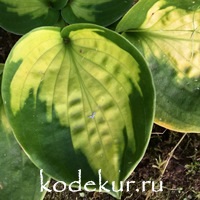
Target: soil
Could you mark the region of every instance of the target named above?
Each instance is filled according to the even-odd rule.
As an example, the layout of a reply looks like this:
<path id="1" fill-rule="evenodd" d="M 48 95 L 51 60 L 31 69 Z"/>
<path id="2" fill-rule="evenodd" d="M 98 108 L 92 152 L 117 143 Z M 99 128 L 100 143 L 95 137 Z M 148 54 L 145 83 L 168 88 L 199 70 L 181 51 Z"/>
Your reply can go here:
<path id="1" fill-rule="evenodd" d="M 13 46 L 16 42 L 21 36 L 12 34 L 8 32 L 7 32 L 0 28 L 0 63 L 5 63 L 6 60 L 9 53 Z"/>
<path id="2" fill-rule="evenodd" d="M 191 133 L 187 134 L 172 154 L 165 171 L 163 171 L 165 164 L 166 164 L 172 150 L 178 144 L 179 140 L 183 137 L 183 133 L 179 133 L 164 129 L 164 128 L 154 125 L 150 142 L 145 155 L 140 163 L 128 179 L 130 181 L 135 181 L 138 183 L 132 186 L 129 192 L 123 191 L 122 200 L 143 200 L 147 199 L 156 200 L 167 200 L 165 199 L 174 200 L 193 200 L 200 199 L 200 134 L 193 134 Z M 115 200 L 116 199 L 107 194 L 103 193 L 93 192 L 88 193 L 83 191 L 74 193 L 67 190 L 61 193 L 47 193 L 44 199 L 45 200 Z M 5 63 L 8 54 L 13 46 L 20 37 L 0 29 L 0 63 Z M 159 179 L 163 181 L 163 192 L 151 192 L 150 188 L 144 192 L 141 191 L 137 192 L 135 188 L 141 188 L 141 181 L 154 181 L 159 183 Z M 55 181 L 52 179 L 50 188 Z"/>

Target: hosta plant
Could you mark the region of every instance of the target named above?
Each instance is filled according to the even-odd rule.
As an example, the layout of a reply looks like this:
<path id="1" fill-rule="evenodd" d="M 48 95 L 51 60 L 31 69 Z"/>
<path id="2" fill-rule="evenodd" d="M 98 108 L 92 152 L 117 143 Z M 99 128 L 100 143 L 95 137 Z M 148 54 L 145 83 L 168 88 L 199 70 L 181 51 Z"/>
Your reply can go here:
<path id="1" fill-rule="evenodd" d="M 63 29 L 55 27 L 45 27 L 36 29 L 21 38 L 12 50 L 6 62 L 3 77 L 3 97 L 8 118 L 13 129 L 16 137 L 32 161 L 49 175 L 57 180 L 63 180 L 68 184 L 77 179 L 78 170 L 82 169 L 82 185 L 91 180 L 97 185 L 99 180 L 98 169 L 102 170 L 102 181 L 108 181 L 107 188 L 111 190 L 110 194 L 120 197 L 119 187 L 120 182 L 126 179 L 141 159 L 147 146 L 151 132 L 154 110 L 154 90 L 150 73 L 143 58 L 133 46 L 124 38 L 112 31 L 96 25 L 83 24 L 69 25 Z M 115 188 L 116 192 L 112 190 L 112 182 L 115 182 Z"/>
<path id="2" fill-rule="evenodd" d="M 113 23 L 119 19 L 133 4 L 133 0 L 86 0 L 88 1 L 82 0 L 30 0 L 26 1 L 22 0 L 0 0 L 0 25 L 7 30 L 15 33 L 22 34 L 26 33 L 32 29 L 40 26 L 57 25 L 70 23 L 69 24 L 75 23 L 86 22 L 98 24 L 103 26 L 107 26 Z"/>
<path id="3" fill-rule="evenodd" d="M 200 100 L 200 55 L 199 51 L 200 47 L 200 0 L 196 0 L 192 1 L 188 0 L 182 2 L 177 0 L 173 1 L 169 0 L 151 0 L 153 1 L 140 0 L 123 18 L 119 23 L 116 30 L 129 40 L 133 44 L 137 47 L 147 60 L 152 73 L 156 89 L 157 100 L 155 122 L 160 125 L 166 128 L 182 132 L 200 132 L 200 108 L 199 104 Z M 140 12 L 140 17 L 136 14 Z"/>
<path id="4" fill-rule="evenodd" d="M 200 20 L 200 0 L 196 1 L 156 0 L 149 1 L 141 0 L 129 10 L 118 23 L 115 31 L 102 27 L 110 25 L 120 18 L 132 4 L 132 1 L 113 1 L 109 0 L 89 1 L 41 1 L 31 0 L 27 6 L 22 7 L 22 1 L 8 1 L 0 0 L 0 25 L 6 29 L 15 32 L 24 33 L 33 28 L 42 25 L 58 24 L 55 26 L 46 26 L 34 29 L 23 36 L 15 45 L 8 56 L 3 74 L 2 93 L 6 114 L 15 136 L 25 152 L 33 163 L 51 177 L 69 184 L 78 179 L 78 173 L 81 169 L 81 187 L 85 190 L 85 184 L 89 182 L 87 186 L 90 190 L 98 190 L 100 182 L 105 183 L 106 190 L 101 192 L 107 192 L 119 199 L 122 192 L 122 182 L 130 175 L 144 155 L 149 140 L 155 112 L 156 110 L 155 122 L 164 127 L 183 132 L 200 132 L 200 109 L 199 105 L 200 95 L 200 71 L 198 63 L 200 62 L 199 52 L 200 42 L 199 28 Z M 24 24 L 13 24 L 10 19 L 14 17 L 19 17 Z M 70 23 L 65 27 L 57 27 L 66 23 Z M 99 169 L 101 173 L 101 180 L 99 180 Z M 154 82 L 156 91 L 156 99 L 154 89 Z M 85 22 L 96 23 L 91 24 Z"/>

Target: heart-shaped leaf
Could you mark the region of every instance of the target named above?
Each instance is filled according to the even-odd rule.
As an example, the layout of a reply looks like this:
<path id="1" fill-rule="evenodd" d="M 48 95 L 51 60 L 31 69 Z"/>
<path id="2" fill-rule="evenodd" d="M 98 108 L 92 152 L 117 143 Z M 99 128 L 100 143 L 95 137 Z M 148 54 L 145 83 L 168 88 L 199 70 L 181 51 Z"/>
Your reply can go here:
<path id="1" fill-rule="evenodd" d="M 96 25 L 82 24 L 68 26 L 62 30 L 60 28 L 46 27 L 34 30 L 23 37 L 12 50 L 7 60 L 3 80 L 3 97 L 11 125 L 18 140 L 35 164 L 57 180 L 63 180 L 68 184 L 78 179 L 78 170 L 82 169 L 81 180 L 82 186 L 89 181 L 93 181 L 97 184 L 90 187 L 98 189 L 99 179 L 98 170 L 102 171 L 102 181 L 109 181 L 106 185 L 111 194 L 118 197 L 121 192 L 113 191 L 111 184 L 113 180 L 117 191 L 120 180 L 124 181 L 141 159 L 147 146 L 151 132 L 154 110 L 154 90 L 150 73 L 143 58 L 129 42 L 114 32 Z"/>
<path id="2" fill-rule="evenodd" d="M 0 26 L 9 31 L 14 33 L 23 34 L 33 29 L 34 28 L 44 25 L 54 25 L 58 20 L 60 15 L 60 11 L 58 10 L 60 9 L 66 5 L 67 1 L 67 0 L 29 0 L 26 1 L 22 0 L 0 0 Z"/>
<path id="3" fill-rule="evenodd" d="M 124 14 L 128 11 L 133 4 L 133 0 L 95 0 L 97 1 L 91 0 L 86 0 L 88 1 L 82 0 L 74 0 L 68 2 L 67 6 L 62 9 L 62 15 L 66 22 L 70 24 L 75 23 L 87 22 L 101 25 L 106 26 L 107 26 L 113 23 L 119 19 Z"/>
<path id="4" fill-rule="evenodd" d="M 157 98 L 156 113 L 155 122 L 164 127 L 174 130 L 184 132 L 200 132 L 200 108 L 199 104 L 200 100 L 200 39 L 200 0 L 189 1 L 169 0 L 151 0 L 153 1 L 140 0 L 135 7 L 130 10 L 119 23 L 117 27 L 117 32 L 124 32 L 123 35 L 138 47 L 148 61 L 153 74 L 156 88 Z M 143 10 L 140 16 L 139 13 Z"/>
<path id="5" fill-rule="evenodd" d="M 5 114 L 3 103 L 0 97 L 0 199 L 17 199 L 36 200 L 43 199 L 45 193 L 40 191 L 40 174 L 39 170 L 28 158 L 20 147 L 13 135 L 12 131 Z M 44 175 L 44 182 L 49 179 Z M 0 69 L 2 72 L 2 66 L 0 63 Z"/>

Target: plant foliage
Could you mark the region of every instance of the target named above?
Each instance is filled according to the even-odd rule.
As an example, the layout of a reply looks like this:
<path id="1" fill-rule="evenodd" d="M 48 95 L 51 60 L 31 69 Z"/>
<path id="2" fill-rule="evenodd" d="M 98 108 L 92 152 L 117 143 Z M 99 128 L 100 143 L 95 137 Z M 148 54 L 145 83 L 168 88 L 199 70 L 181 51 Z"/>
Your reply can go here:
<path id="1" fill-rule="evenodd" d="M 7 30 L 16 33 L 20 34 L 24 34 L 33 29 L 42 26 L 57 25 L 60 21 L 64 21 L 69 24 L 75 23 L 86 22 L 93 23 L 105 26 L 112 24 L 125 14 L 128 10 L 133 4 L 133 0 L 86 0 L 88 1 L 82 0 L 30 0 L 26 1 L 22 0 L 0 0 L 0 25 Z"/>
<path id="2" fill-rule="evenodd" d="M 199 66 L 200 60 L 200 55 L 199 51 L 200 47 L 200 34 L 199 30 L 200 24 L 200 1 L 183 1 L 185 2 L 166 0 L 155 0 L 151 1 L 140 0 L 137 5 L 132 8 L 123 18 L 119 23 L 117 27 L 117 32 L 123 32 L 123 35 L 137 47 L 145 57 L 152 72 L 156 89 L 157 98 L 155 122 L 160 125 L 166 128 L 182 132 L 200 132 L 200 108 L 199 104 L 200 100 L 200 70 Z M 135 13 L 137 13 L 142 10 L 142 14 L 139 18 Z"/>
<path id="3" fill-rule="evenodd" d="M 65 181 L 69 183 L 77 179 L 77 170 L 82 169 L 82 184 L 90 180 L 98 182 L 97 170 L 102 169 L 103 179 L 109 182 L 108 187 L 112 187 L 110 182 L 115 181 L 118 189 L 120 180 L 124 180 L 135 167 L 143 155 L 148 143 L 152 126 L 154 107 L 154 90 L 151 77 L 145 62 L 136 49 L 122 37 L 114 32 L 96 25 L 82 24 L 68 26 L 64 29 L 49 27 L 36 29 L 21 38 L 12 50 L 6 62 L 3 80 L 3 96 L 8 117 L 18 140 L 35 164 L 56 179 Z M 112 192 L 115 197 L 120 194 Z M 23 126 L 20 125 L 23 120 Z"/>
<path id="4" fill-rule="evenodd" d="M 1 199 L 24 199 L 25 196 L 27 200 L 36 200 L 43 199 L 45 192 L 40 192 L 40 184 L 39 169 L 31 162 L 27 156 L 20 147 L 13 135 L 12 130 L 5 114 L 2 98 L 0 98 L 0 147 L 1 151 L 0 156 L 1 154 L 0 164 L 1 168 L 0 173 L 0 195 Z M 2 76 L 3 66 L 4 65 L 0 65 L 1 76 Z M 49 178 L 46 176 L 44 176 L 44 181 L 47 181 Z"/>
<path id="5" fill-rule="evenodd" d="M 182 132 L 200 132 L 200 66 L 200 50 L 200 0 L 189 1 L 169 0 L 141 0 L 133 6 L 133 0 L 68 0 L 30 0 L 26 2 L 19 0 L 0 0 L 0 26 L 9 31 L 20 34 L 25 34 L 16 44 L 11 51 L 6 61 L 3 73 L 2 90 L 3 103 L 1 107 L 0 145 L 3 149 L 3 155 L 7 155 L 7 151 L 11 151 L 10 156 L 2 156 L 0 162 L 4 167 L 1 173 L 5 173 L 4 177 L 11 176 L 16 168 L 21 178 L 25 179 L 25 186 L 30 183 L 27 179 L 27 170 L 32 172 L 32 165 L 22 152 L 17 145 L 17 141 L 34 164 L 56 180 L 61 180 L 69 184 L 77 180 L 78 172 L 81 168 L 81 186 L 91 181 L 96 184 L 90 184 L 90 190 L 98 189 L 99 179 L 98 171 L 101 170 L 102 182 L 106 182 L 107 192 L 117 198 L 121 196 L 120 181 L 124 181 L 135 168 L 144 155 L 149 141 L 155 112 L 155 122 L 163 127 Z M 4 197 L 17 189 L 11 186 L 10 190 L 4 190 Z M 14 163 L 6 173 L 8 161 Z M 43 194 L 37 194 L 29 199 L 38 199 Z M 34 191 L 33 185 L 28 187 L 30 194 Z M 13 151 L 9 143 L 16 147 L 17 151 Z M 115 31 L 101 26 L 114 27 Z M 24 189 L 16 193 L 20 197 Z M 0 189 L 5 182 L 0 180 Z M 11 128 L 17 140 L 12 137 Z M 11 183 L 17 183 L 10 177 Z M 17 158 L 12 161 L 14 154 Z M 29 181 L 38 179 L 34 177 Z M 19 162 L 24 164 L 19 167 Z M 155 97 L 154 82 L 156 91 Z M 29 195 L 28 190 L 25 196 Z"/>

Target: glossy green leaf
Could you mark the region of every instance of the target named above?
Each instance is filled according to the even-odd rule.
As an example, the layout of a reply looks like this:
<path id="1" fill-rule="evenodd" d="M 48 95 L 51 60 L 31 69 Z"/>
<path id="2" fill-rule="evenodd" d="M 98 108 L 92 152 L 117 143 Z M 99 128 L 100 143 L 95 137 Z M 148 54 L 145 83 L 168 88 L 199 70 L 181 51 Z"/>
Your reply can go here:
<path id="1" fill-rule="evenodd" d="M 13 135 L 12 130 L 9 124 L 5 113 L 3 103 L 1 98 L 0 101 L 0 167 L 0 199 L 6 199 L 13 200 L 15 199 L 20 200 L 24 199 L 29 200 L 36 200 L 43 199 L 45 193 L 40 191 L 40 174 L 39 169 L 35 167 L 20 147 Z M 47 181 L 49 179 L 44 175 L 44 181 Z"/>
<path id="2" fill-rule="evenodd" d="M 117 32 L 125 32 L 122 34 L 135 45 L 136 45 L 148 61 L 154 78 L 157 96 L 156 114 L 155 121 L 157 124 L 170 129 L 183 132 L 200 132 L 200 108 L 199 104 L 200 100 L 200 45 L 200 0 L 189 1 L 169 0 L 151 0 L 153 1 L 140 0 L 135 7 L 130 10 L 119 23 L 117 27 Z M 141 12 L 141 16 L 137 14 Z"/>
<path id="3" fill-rule="evenodd" d="M 143 156 L 148 143 L 151 131 L 154 111 L 154 90 L 150 73 L 143 58 L 133 46 L 122 37 L 114 32 L 96 25 L 79 24 L 68 26 L 62 30 L 58 28 L 46 27 L 37 29 L 24 36 L 16 45 L 11 52 L 7 60 L 3 80 L 3 97 L 8 115 L 16 136 L 25 150 L 37 166 L 58 180 L 63 180 L 68 184 L 78 179 L 78 169 L 82 170 L 81 180 L 83 185 L 87 182 L 92 180 L 98 185 L 99 181 L 98 170 L 102 169 L 102 181 L 108 181 L 107 188 L 111 190 L 111 182 L 115 181 L 117 189 L 120 182 L 127 178 Z M 113 195 L 119 198 L 120 192 L 109 191 Z"/>
<path id="4" fill-rule="evenodd" d="M 66 22 L 70 24 L 77 23 L 86 22 L 107 26 L 115 22 L 127 12 L 133 4 L 133 0 L 95 0 L 97 1 L 91 0 L 86 0 L 88 1 L 82 0 L 72 0 L 74 1 L 69 1 L 69 2 L 66 7 L 62 9 L 62 15 Z"/>
<path id="5" fill-rule="evenodd" d="M 33 29 L 34 28 L 45 25 L 53 25 L 58 21 L 60 14 L 59 8 L 60 9 L 66 5 L 67 1 L 68 0 L 26 0 L 28 1 L 20 0 L 0 0 L 0 26 L 8 31 L 20 34 L 23 34 Z"/>

